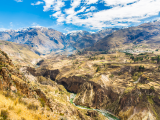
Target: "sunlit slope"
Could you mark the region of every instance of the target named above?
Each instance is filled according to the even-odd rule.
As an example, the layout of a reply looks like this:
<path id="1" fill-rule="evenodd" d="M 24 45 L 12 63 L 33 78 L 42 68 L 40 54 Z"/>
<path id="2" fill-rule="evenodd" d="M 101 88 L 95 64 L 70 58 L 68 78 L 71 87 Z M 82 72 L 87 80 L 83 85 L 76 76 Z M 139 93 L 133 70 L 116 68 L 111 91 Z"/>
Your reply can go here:
<path id="1" fill-rule="evenodd" d="M 15 63 L 31 64 L 35 62 L 36 60 L 40 59 L 40 56 L 34 52 L 32 51 L 36 51 L 35 50 L 27 45 L 21 44 L 19 44 L 11 42 L 0 40 L 0 48 L 8 54 L 8 55 L 13 61 Z"/>

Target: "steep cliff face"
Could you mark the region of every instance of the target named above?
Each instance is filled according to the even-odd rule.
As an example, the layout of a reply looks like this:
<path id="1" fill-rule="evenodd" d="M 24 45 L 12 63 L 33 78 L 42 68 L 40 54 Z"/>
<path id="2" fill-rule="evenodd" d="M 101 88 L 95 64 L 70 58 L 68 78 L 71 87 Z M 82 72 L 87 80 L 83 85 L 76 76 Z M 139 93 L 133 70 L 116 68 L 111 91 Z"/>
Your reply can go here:
<path id="1" fill-rule="evenodd" d="M 155 90 L 151 88 L 149 89 L 138 89 L 136 88 L 131 91 L 132 92 L 126 93 L 124 93 L 121 97 L 120 101 L 119 102 L 119 106 L 118 110 L 119 112 L 117 113 L 119 117 L 123 120 L 129 119 L 134 120 L 134 119 L 139 120 L 143 119 L 150 120 L 154 120 L 159 119 L 160 113 L 159 115 L 160 106 L 159 102 L 160 102 L 159 94 L 154 91 Z"/>
<path id="2" fill-rule="evenodd" d="M 102 88 L 101 86 L 93 82 L 85 82 L 81 87 L 75 99 L 74 98 L 74 103 L 78 105 L 80 105 L 94 108 L 99 109 L 104 109 L 109 105 L 111 104 L 118 99 L 118 94 L 115 93 L 110 89 L 109 88 L 107 89 Z"/>
<path id="3" fill-rule="evenodd" d="M 48 78 L 49 78 L 54 81 L 55 81 L 56 77 L 59 73 L 59 70 L 58 69 L 54 70 L 50 70 L 46 69 L 36 70 L 36 69 L 31 67 L 27 67 L 27 71 L 29 72 L 34 76 L 42 76 Z"/>
<path id="4" fill-rule="evenodd" d="M 63 85 L 68 91 L 72 92 L 77 93 L 77 95 L 73 102 L 77 105 L 85 106 L 100 109 L 104 109 L 109 105 L 118 99 L 118 94 L 114 93 L 110 88 L 106 89 L 102 88 L 99 84 L 89 81 L 86 81 L 81 78 L 82 77 L 75 76 L 71 76 L 73 77 L 66 78 L 62 78 L 62 79 L 58 81 L 58 83 Z"/>
<path id="5" fill-rule="evenodd" d="M 78 93 L 81 87 L 81 85 L 86 81 L 84 80 L 80 77 L 76 76 L 71 76 L 73 77 L 63 78 L 61 80 L 57 81 L 58 83 L 63 85 L 67 90 L 74 93 Z"/>

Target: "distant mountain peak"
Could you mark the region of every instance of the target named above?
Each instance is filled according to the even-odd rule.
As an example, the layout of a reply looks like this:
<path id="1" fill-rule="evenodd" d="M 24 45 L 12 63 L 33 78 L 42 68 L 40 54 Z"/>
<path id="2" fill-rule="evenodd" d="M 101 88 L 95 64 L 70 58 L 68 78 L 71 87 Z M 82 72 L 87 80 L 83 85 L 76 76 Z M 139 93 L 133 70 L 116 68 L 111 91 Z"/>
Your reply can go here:
<path id="1" fill-rule="evenodd" d="M 76 31 L 71 31 L 67 33 L 64 34 L 66 35 L 71 35 L 84 34 L 93 34 L 91 32 L 80 30 L 74 30 Z"/>

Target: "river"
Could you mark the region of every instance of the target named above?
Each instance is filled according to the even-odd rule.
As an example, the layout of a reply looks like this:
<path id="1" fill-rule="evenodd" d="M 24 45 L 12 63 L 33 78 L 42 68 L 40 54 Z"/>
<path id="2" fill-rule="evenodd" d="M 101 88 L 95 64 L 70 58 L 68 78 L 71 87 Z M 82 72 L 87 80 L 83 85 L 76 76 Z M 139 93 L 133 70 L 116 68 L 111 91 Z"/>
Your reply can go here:
<path id="1" fill-rule="evenodd" d="M 75 105 L 73 102 L 73 101 L 76 96 L 76 94 L 72 93 L 71 92 L 70 99 L 70 103 L 74 104 L 75 106 L 82 109 L 91 110 L 96 110 L 97 111 L 106 117 L 110 120 L 121 120 L 119 119 L 109 112 L 105 110 L 94 109 L 83 106 Z"/>

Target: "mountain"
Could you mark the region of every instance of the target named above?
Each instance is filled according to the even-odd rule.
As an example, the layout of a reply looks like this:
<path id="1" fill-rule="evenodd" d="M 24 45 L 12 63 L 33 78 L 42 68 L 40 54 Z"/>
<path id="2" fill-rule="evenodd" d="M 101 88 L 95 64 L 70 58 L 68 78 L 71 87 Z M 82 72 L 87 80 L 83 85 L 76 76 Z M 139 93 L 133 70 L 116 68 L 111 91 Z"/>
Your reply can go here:
<path id="1" fill-rule="evenodd" d="M 90 47 L 91 46 L 99 40 L 103 38 L 108 35 L 117 30 L 120 30 L 117 28 L 109 28 L 111 29 L 106 29 L 99 31 L 95 33 L 91 33 L 86 31 L 80 31 L 75 33 L 75 32 L 67 34 L 66 36 L 66 40 L 69 41 L 70 44 L 74 47 L 78 49 L 82 49 L 88 47 Z"/>
<path id="2" fill-rule="evenodd" d="M 112 33 L 109 35 L 98 41 L 90 48 L 87 50 L 100 51 L 104 51 L 112 49 L 131 49 L 131 48 L 136 46 L 139 45 L 143 46 L 144 48 L 148 46 L 148 48 L 159 48 L 160 42 L 160 22 L 158 21 L 154 21 L 156 22 L 147 23 L 140 25 L 136 27 L 131 27 L 124 29 L 122 29 Z"/>
<path id="3" fill-rule="evenodd" d="M 10 31 L 0 32 L 0 39 L 9 41 L 24 44 L 26 44 L 38 50 L 39 53 L 44 54 L 50 53 L 52 51 L 58 50 L 64 48 L 64 37 L 63 33 L 57 31 L 53 29 L 41 27 L 33 27 L 35 28 L 30 28 L 24 29 L 17 31 L 12 30 Z"/>
<path id="4" fill-rule="evenodd" d="M 38 51 L 35 52 L 40 55 L 41 54 L 47 54 L 52 52 L 52 51 L 56 52 L 60 50 L 63 51 L 70 49 L 69 50 L 81 49 L 83 48 L 92 46 L 95 42 L 113 32 L 119 29 L 108 29 L 100 31 L 96 33 L 93 33 L 85 31 L 73 31 L 67 34 L 64 34 L 55 30 L 50 28 L 40 27 L 32 27 L 28 28 L 19 30 L 11 30 L 0 32 L 0 39 L 8 41 L 22 44 L 26 44 L 30 46 L 34 49 Z"/>

